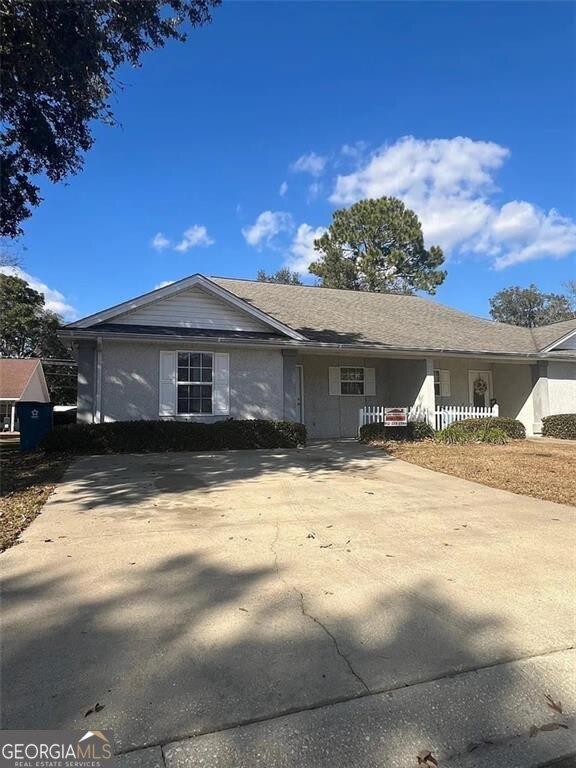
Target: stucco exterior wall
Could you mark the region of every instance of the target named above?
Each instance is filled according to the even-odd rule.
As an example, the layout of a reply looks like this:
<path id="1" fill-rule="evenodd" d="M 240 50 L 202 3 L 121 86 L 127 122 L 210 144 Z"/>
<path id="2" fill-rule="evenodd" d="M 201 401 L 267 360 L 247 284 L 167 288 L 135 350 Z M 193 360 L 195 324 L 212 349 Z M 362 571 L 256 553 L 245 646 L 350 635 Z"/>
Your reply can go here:
<path id="1" fill-rule="evenodd" d="M 548 387 L 550 414 L 567 413 L 576 413 L 576 362 L 550 361 L 548 364 Z"/>
<path id="2" fill-rule="evenodd" d="M 414 405 L 426 373 L 425 360 L 399 360 L 368 357 L 335 356 L 331 355 L 300 355 L 297 360 L 298 364 L 303 366 L 305 423 L 310 438 L 356 437 L 357 433 L 359 409 L 366 405 Z M 356 366 L 371 367 L 375 368 L 376 392 L 375 396 L 345 396 L 329 394 L 329 366 Z"/>
<path id="3" fill-rule="evenodd" d="M 160 343 L 144 343 L 104 341 L 102 353 L 102 417 L 104 421 L 159 419 L 159 351 L 168 348 Z M 230 416 L 237 418 L 283 419 L 283 359 L 280 351 L 230 348 L 218 346 L 218 351 L 230 353 Z M 207 345 L 182 344 L 178 349 L 214 351 Z M 227 417 L 215 417 L 201 416 L 201 421 L 209 421 Z"/>

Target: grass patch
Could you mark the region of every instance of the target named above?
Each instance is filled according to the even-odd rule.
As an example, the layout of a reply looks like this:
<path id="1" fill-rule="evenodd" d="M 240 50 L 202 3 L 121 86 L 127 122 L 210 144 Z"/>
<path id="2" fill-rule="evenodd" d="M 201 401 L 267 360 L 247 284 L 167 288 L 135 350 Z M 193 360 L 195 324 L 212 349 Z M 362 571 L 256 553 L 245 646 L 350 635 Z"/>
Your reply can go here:
<path id="1" fill-rule="evenodd" d="M 22 531 L 37 517 L 50 494 L 61 478 L 70 461 L 70 457 L 62 454 L 28 453 L 20 454 L 18 438 L 0 438 L 0 552 L 13 545 Z"/>
<path id="2" fill-rule="evenodd" d="M 382 443 L 382 447 L 395 457 L 423 467 L 512 492 L 542 499 L 576 506 L 576 445 L 529 441 L 513 441 L 506 445 L 469 444 L 459 445 L 447 445 L 428 441 L 420 443 Z"/>

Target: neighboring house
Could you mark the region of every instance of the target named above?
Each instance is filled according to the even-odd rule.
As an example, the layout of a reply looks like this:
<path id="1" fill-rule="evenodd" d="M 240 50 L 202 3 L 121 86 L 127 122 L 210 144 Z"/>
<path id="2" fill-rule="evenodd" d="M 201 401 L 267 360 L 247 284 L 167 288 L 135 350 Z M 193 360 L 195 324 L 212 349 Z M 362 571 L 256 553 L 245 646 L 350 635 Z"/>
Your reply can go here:
<path id="1" fill-rule="evenodd" d="M 87 422 L 145 419 L 165 419 L 210 421 L 230 417 L 298 420 L 305 423 L 310 437 L 327 438 L 357 435 L 359 409 L 366 405 L 415 406 L 432 420 L 435 407 L 454 405 L 489 406 L 494 399 L 499 404 L 500 414 L 521 419 L 530 434 L 541 431 L 541 417 L 552 413 L 576 411 L 576 319 L 532 330 L 480 319 L 420 297 L 284 285 L 195 275 L 65 326 L 60 336 L 75 347 L 78 361 L 78 419 Z"/>
<path id="2" fill-rule="evenodd" d="M 0 359 L 0 429 L 5 432 L 19 432 L 16 414 L 16 402 L 49 402 L 50 398 L 41 362 L 39 359 Z"/>

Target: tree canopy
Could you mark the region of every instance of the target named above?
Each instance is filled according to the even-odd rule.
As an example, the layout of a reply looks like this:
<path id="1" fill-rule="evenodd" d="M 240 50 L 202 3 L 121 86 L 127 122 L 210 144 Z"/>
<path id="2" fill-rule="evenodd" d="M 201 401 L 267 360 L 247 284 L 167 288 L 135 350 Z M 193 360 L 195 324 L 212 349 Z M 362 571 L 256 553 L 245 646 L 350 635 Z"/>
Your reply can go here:
<path id="1" fill-rule="evenodd" d="M 100 120 L 113 125 L 114 119 L 110 103 L 112 94 L 121 85 L 115 77 L 117 68 L 124 63 L 138 66 L 143 53 L 163 45 L 168 40 L 186 40 L 183 24 L 201 25 L 211 21 L 210 12 L 221 0 L 11 0 L 0 0 L 0 50 L 2 58 L 0 109 L 2 123 L 0 156 L 1 164 L 2 212 L 0 218 L 0 235 L 14 238 L 22 233 L 22 223 L 42 200 L 35 176 L 43 173 L 54 183 L 82 169 L 83 155 L 93 144 L 91 121 Z"/>
<path id="2" fill-rule="evenodd" d="M 490 314 L 493 320 L 510 324 L 527 327 L 536 327 L 574 318 L 576 314 L 568 296 L 562 294 L 546 293 L 540 290 L 534 283 L 527 287 L 514 286 L 501 290 L 490 299 Z"/>
<path id="3" fill-rule="evenodd" d="M 395 293 L 412 293 L 419 289 L 433 294 L 445 278 L 446 272 L 438 268 L 445 262 L 442 251 L 437 245 L 426 250 L 420 222 L 417 215 L 396 198 L 383 197 L 378 199 L 362 200 L 348 208 L 335 211 L 331 225 L 325 234 L 314 242 L 314 247 L 322 256 L 310 265 L 309 271 L 320 278 L 322 287 Z"/>
<path id="4" fill-rule="evenodd" d="M 263 270 L 258 270 L 257 275 L 257 281 L 292 285 L 303 285 L 299 272 L 292 271 L 288 268 L 282 268 L 273 273 L 268 274 Z"/>
<path id="5" fill-rule="evenodd" d="M 52 402 L 70 404 L 76 401 L 76 369 L 70 353 L 57 336 L 60 320 L 57 314 L 46 309 L 44 296 L 30 287 L 26 281 L 14 275 L 0 274 L 0 357 L 27 358 L 31 357 L 70 360 L 70 365 L 45 366 L 45 373 Z"/>

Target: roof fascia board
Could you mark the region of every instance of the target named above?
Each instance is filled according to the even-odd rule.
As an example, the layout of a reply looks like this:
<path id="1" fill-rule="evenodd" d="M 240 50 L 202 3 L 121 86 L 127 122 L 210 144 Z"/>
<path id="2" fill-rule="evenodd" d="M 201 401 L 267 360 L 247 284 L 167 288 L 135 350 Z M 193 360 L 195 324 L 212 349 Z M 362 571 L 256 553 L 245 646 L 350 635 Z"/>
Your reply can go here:
<path id="1" fill-rule="evenodd" d="M 189 277 L 109 308 L 66 325 L 64 329 L 83 329 L 121 315 L 129 313 L 141 307 L 153 302 L 164 299 L 191 288 L 197 286 L 214 295 L 291 338 L 303 341 L 305 337 L 295 331 L 291 328 L 258 309 L 229 291 L 219 286 L 200 274 L 196 274 Z"/>
<path id="2" fill-rule="evenodd" d="M 280 342 L 276 340 L 234 339 L 226 337 L 208 337 L 204 336 L 176 335 L 168 337 L 158 334 L 141 334 L 98 331 L 94 328 L 84 329 L 64 328 L 57 333 L 63 340 L 91 340 L 99 336 L 108 341 L 131 341 L 137 343 L 143 343 L 152 341 L 168 344 L 215 344 L 231 346 L 266 346 L 272 348 L 295 348 L 303 354 L 332 354 L 336 351 L 340 354 L 358 355 L 360 351 L 364 356 L 387 357 L 408 357 L 420 359 L 427 357 L 455 357 L 500 360 L 508 360 L 512 362 L 533 362 L 539 359 L 551 359 L 539 353 L 496 352 L 477 350 L 463 351 L 440 348 L 432 349 L 402 348 L 367 346 L 353 346 L 334 343 L 322 343 L 287 339 Z"/>

